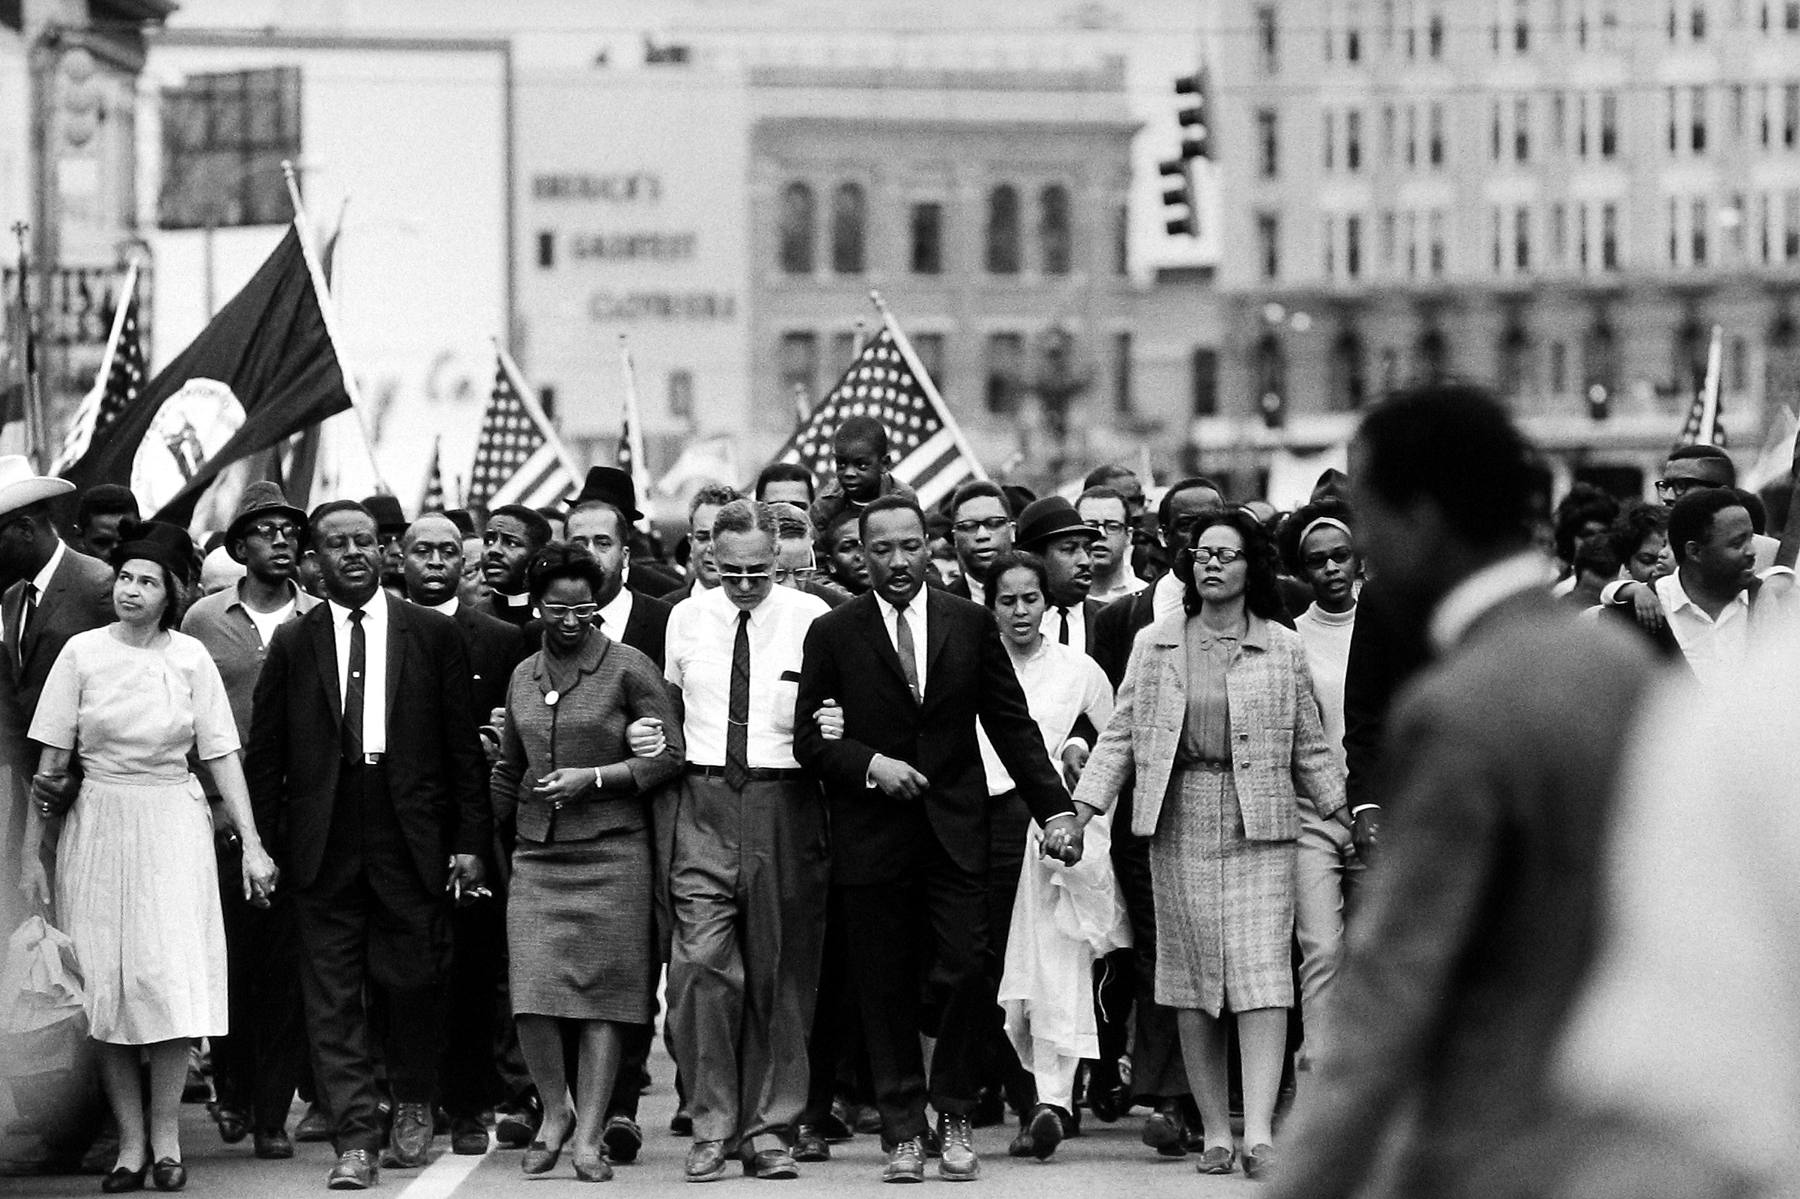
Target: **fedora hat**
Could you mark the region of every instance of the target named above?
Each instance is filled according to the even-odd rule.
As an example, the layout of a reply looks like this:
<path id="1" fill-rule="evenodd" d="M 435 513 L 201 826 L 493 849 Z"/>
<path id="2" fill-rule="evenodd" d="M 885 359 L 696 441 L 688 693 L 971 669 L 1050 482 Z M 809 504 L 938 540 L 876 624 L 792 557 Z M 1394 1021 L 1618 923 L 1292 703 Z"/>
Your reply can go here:
<path id="1" fill-rule="evenodd" d="M 238 509 L 224 535 L 223 544 L 228 554 L 241 564 L 244 560 L 238 553 L 237 545 L 246 534 L 251 523 L 259 517 L 280 516 L 290 519 L 300 530 L 296 550 L 303 548 L 307 538 L 307 518 L 304 512 L 288 503 L 282 490 L 275 482 L 263 480 L 252 483 L 246 487 L 240 499 Z"/>
<path id="2" fill-rule="evenodd" d="M 379 536 L 404 533 L 408 525 L 402 506 L 395 496 L 383 494 L 367 496 L 362 502 L 363 506 L 376 520 Z"/>
<path id="3" fill-rule="evenodd" d="M 0 517 L 4 517 L 39 502 L 72 493 L 75 489 L 73 484 L 64 479 L 37 475 L 26 457 L 19 455 L 0 456 Z"/>
<path id="4" fill-rule="evenodd" d="M 642 516 L 636 506 L 636 490 L 631 476 L 625 471 L 616 467 L 594 466 L 589 469 L 581 491 L 567 506 L 571 509 L 583 503 L 593 501 L 604 502 L 618 509 L 627 522 L 637 522 Z"/>
<path id="5" fill-rule="evenodd" d="M 1055 537 L 1074 534 L 1097 540 L 1101 534 L 1084 522 L 1071 502 L 1060 496 L 1049 496 L 1032 502 L 1019 514 L 1016 527 L 1015 544 L 1022 549 L 1033 549 Z"/>
<path id="6" fill-rule="evenodd" d="M 112 551 L 109 561 L 116 569 L 131 560 L 139 559 L 157 562 L 184 583 L 192 582 L 196 562 L 193 543 L 185 528 L 166 522 L 149 520 L 126 525 L 123 531 L 124 539 Z"/>

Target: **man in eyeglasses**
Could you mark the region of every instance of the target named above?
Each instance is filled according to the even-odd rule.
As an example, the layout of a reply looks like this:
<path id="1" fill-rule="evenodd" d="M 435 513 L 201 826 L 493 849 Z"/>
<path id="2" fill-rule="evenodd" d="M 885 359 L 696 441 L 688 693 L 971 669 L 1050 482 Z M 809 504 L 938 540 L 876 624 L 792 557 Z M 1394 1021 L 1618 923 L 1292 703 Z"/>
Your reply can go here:
<path id="1" fill-rule="evenodd" d="M 956 555 L 962 568 L 962 576 L 947 589 L 962 598 L 982 602 L 988 564 L 998 555 L 1012 547 L 1014 530 L 1011 505 L 1000 487 L 986 479 L 962 484 L 953 495 L 951 509 L 951 528 Z"/>
<path id="2" fill-rule="evenodd" d="M 819 598 L 831 609 L 851 599 L 849 592 L 822 580 L 817 561 L 814 530 L 805 512 L 798 504 L 786 502 L 769 502 L 777 530 L 777 554 L 774 579 L 776 583 Z"/>
<path id="3" fill-rule="evenodd" d="M 1734 461 L 1726 451 L 1716 446 L 1696 444 L 1678 447 L 1670 453 L 1655 487 L 1658 498 L 1664 506 L 1672 508 L 1682 497 L 1696 490 L 1710 488 L 1736 488 L 1737 470 Z M 1756 570 L 1766 571 L 1774 565 L 1779 543 L 1777 539 L 1757 533 L 1753 539 L 1756 555 Z"/>
<path id="4" fill-rule="evenodd" d="M 720 585 L 677 606 L 668 624 L 666 676 L 681 695 L 688 767 L 671 840 L 669 879 L 675 913 L 669 976 L 669 1017 L 675 1058 L 688 1087 L 694 1140 L 686 1162 L 686 1179 L 698 1183 L 721 1178 L 738 1158 L 755 1178 L 788 1179 L 798 1175 L 791 1145 L 809 1094 L 808 1046 L 823 942 L 829 866 L 825 853 L 825 809 L 817 784 L 802 772 L 793 750 L 794 718 L 806 633 L 828 606 L 792 586 L 777 586 L 777 521 L 770 506 L 739 499 L 721 507 L 712 522 L 712 551 Z"/>
<path id="5" fill-rule="evenodd" d="M 1133 531 L 1136 525 L 1125 496 L 1112 486 L 1098 485 L 1087 488 L 1076 501 L 1076 509 L 1082 520 L 1099 534 L 1090 549 L 1092 561 L 1092 581 L 1087 598 L 1104 603 L 1135 594 L 1150 585 L 1132 570 L 1130 549 Z"/>

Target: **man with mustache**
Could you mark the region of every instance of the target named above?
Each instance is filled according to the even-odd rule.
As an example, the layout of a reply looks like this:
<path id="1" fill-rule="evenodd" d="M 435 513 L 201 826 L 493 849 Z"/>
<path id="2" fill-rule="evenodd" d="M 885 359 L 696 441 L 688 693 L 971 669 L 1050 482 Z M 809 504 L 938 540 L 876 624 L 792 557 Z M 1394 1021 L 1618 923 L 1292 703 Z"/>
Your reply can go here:
<path id="1" fill-rule="evenodd" d="M 1103 605 L 1087 599 L 1093 580 L 1092 547 L 1102 533 L 1084 522 L 1071 502 L 1057 495 L 1034 501 L 1019 514 L 1016 547 L 1038 555 L 1045 561 L 1049 584 L 1046 608 L 1042 627 L 1045 637 L 1093 657 L 1092 638 L 1094 622 Z"/>
<path id="2" fill-rule="evenodd" d="M 551 540 L 553 530 L 547 520 L 538 512 L 522 504 L 508 504 L 497 509 L 489 516 L 483 536 L 482 574 L 492 590 L 487 612 L 515 626 L 523 626 L 533 618 L 526 577 L 532 556 Z"/>

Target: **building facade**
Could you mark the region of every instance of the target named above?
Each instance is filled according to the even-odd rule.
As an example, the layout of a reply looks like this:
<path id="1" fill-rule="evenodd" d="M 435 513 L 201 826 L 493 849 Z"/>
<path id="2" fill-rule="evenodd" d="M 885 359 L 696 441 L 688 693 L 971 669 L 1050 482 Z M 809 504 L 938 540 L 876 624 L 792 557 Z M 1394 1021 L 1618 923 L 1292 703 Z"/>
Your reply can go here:
<path id="1" fill-rule="evenodd" d="M 1734 452 L 1753 457 L 1778 406 L 1795 403 L 1796 286 L 1800 281 L 1800 6 L 1738 0 L 1235 0 L 1219 6 L 1210 56 L 1226 206 L 1218 281 L 1226 315 L 1218 416 L 1195 425 L 1199 447 L 1272 443 L 1304 448 L 1340 438 L 1357 407 L 1411 380 L 1455 374 L 1493 386 L 1511 402 L 1563 477 L 1589 477 L 1622 491 L 1642 490 L 1677 435 L 1705 365 L 1712 326 L 1721 328 L 1723 418 Z"/>

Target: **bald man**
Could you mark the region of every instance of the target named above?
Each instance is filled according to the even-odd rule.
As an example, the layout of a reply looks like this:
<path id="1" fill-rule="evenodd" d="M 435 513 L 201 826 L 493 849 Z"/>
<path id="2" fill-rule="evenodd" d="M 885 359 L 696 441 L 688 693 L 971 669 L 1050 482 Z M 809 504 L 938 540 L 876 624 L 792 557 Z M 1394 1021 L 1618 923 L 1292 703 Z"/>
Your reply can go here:
<path id="1" fill-rule="evenodd" d="M 452 1149 L 459 1154 L 480 1155 L 488 1150 L 487 1132 L 480 1118 L 483 1109 L 519 1100 L 531 1087 L 518 1053 L 505 994 L 504 890 L 500 871 L 490 873 L 488 884 L 495 897 L 453 910 L 454 951 L 449 991 L 448 1026 L 441 1072 L 442 1103 L 451 1120 Z M 464 546 L 460 530 L 446 515 L 424 514 L 407 527 L 400 544 L 407 600 L 451 616 L 462 635 L 469 655 L 473 701 L 469 708 L 481 725 L 491 724 L 493 710 L 503 706 L 512 671 L 528 654 L 522 630 L 459 600 Z M 510 845 L 510 830 L 498 830 L 501 842 Z M 492 757 L 498 742 L 483 737 Z M 496 846 L 495 861 L 508 857 Z"/>

